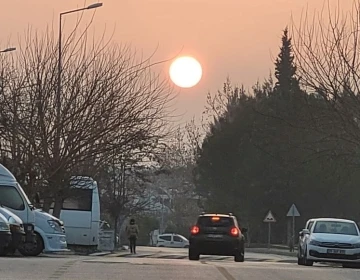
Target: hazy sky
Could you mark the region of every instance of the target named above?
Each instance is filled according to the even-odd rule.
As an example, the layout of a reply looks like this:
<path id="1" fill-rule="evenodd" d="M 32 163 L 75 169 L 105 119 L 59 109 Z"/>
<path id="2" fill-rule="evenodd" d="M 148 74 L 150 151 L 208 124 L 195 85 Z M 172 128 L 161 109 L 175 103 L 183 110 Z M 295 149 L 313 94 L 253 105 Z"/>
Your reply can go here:
<path id="1" fill-rule="evenodd" d="M 277 55 L 283 28 L 290 22 L 291 15 L 298 21 L 301 13 L 308 6 L 309 11 L 320 10 L 325 0 L 138 0 L 86 0 L 11 0 L 1 1 L 0 34 L 0 48 L 11 46 L 16 46 L 18 37 L 30 26 L 42 30 L 48 25 L 53 25 L 56 31 L 59 12 L 69 10 L 96 2 L 103 2 L 104 6 L 96 10 L 95 20 L 93 25 L 97 34 L 101 35 L 106 27 L 109 37 L 115 28 L 113 39 L 118 42 L 129 43 L 146 54 L 150 54 L 158 47 L 155 59 L 159 60 L 171 58 L 182 50 L 181 54 L 193 56 L 199 60 L 203 67 L 204 72 L 202 81 L 194 88 L 181 90 L 178 97 L 176 106 L 178 113 L 185 113 L 184 119 L 188 119 L 194 115 L 199 116 L 203 110 L 206 95 L 208 91 L 214 92 L 221 87 L 228 75 L 235 84 L 243 84 L 248 87 L 267 76 L 273 68 L 273 59 Z M 70 30 L 76 19 L 77 15 L 67 15 L 65 31 Z M 340 0 L 342 7 L 349 9 L 353 0 Z M 94 11 L 87 11 L 83 19 L 85 24 Z M 163 75 L 168 75 L 168 65 L 164 65 L 162 69 Z M 330 0 L 333 4 L 339 1 Z"/>

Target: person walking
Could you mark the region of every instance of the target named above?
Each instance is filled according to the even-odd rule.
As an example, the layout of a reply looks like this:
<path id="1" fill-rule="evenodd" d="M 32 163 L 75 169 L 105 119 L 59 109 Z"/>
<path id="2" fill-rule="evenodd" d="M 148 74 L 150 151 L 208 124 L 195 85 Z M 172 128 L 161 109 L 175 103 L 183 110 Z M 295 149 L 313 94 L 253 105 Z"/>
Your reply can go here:
<path id="1" fill-rule="evenodd" d="M 130 245 L 130 249 L 131 253 L 136 254 L 136 242 L 138 237 L 139 231 L 138 225 L 135 223 L 135 219 L 132 218 L 126 228 L 127 237 L 128 237 Z"/>

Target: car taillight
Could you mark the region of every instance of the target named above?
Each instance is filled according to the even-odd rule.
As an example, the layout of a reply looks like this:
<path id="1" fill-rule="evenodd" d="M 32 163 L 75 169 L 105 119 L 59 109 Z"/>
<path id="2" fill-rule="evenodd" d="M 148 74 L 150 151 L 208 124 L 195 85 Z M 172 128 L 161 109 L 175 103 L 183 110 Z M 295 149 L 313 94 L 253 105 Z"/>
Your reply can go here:
<path id="1" fill-rule="evenodd" d="M 239 230 L 237 227 L 233 227 L 232 229 L 231 227 L 230 234 L 235 237 L 239 236 L 240 231 Z"/>
<path id="2" fill-rule="evenodd" d="M 195 235 L 198 234 L 200 230 L 198 226 L 193 226 L 191 229 L 191 234 Z"/>

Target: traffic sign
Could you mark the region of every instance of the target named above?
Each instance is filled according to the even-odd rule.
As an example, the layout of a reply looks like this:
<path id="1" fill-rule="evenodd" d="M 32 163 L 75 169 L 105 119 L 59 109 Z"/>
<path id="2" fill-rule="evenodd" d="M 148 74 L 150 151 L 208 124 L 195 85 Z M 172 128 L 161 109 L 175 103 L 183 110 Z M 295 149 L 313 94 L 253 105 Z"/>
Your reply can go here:
<path id="1" fill-rule="evenodd" d="M 288 217 L 299 217 L 300 215 L 300 214 L 296 206 L 294 205 L 296 204 L 292 204 L 292 205 L 289 210 L 287 214 Z"/>
<path id="2" fill-rule="evenodd" d="M 276 220 L 271 211 L 269 211 L 264 220 L 264 222 L 268 223 L 275 222 L 276 222 Z"/>
<path id="3" fill-rule="evenodd" d="M 299 217 L 300 215 L 300 214 L 295 204 L 292 204 L 292 205 L 289 210 L 287 214 L 287 217 L 292 217 L 292 236 L 291 240 L 292 244 L 294 244 L 295 238 L 295 217 Z"/>

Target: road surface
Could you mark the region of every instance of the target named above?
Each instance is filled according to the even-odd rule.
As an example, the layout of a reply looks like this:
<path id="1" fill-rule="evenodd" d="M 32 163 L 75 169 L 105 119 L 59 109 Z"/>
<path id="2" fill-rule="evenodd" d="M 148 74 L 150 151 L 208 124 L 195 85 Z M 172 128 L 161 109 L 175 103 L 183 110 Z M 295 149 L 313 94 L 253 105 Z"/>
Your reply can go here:
<path id="1" fill-rule="evenodd" d="M 95 280 L 110 279 L 133 280 L 183 280 L 187 279 L 196 280 L 294 280 L 360 280 L 360 269 L 346 269 L 329 265 L 319 264 L 310 267 L 298 266 L 294 257 L 279 256 L 266 254 L 247 253 L 245 263 L 235 263 L 232 258 L 207 256 L 202 256 L 200 261 L 190 261 L 186 259 L 186 249 L 163 249 L 153 248 L 149 249 L 139 248 L 137 256 L 131 256 L 125 253 L 102 256 L 57 256 L 45 255 L 41 257 L 27 258 L 22 257 L 0 258 L 0 280 L 17 280 L 21 279 L 34 280 Z"/>

